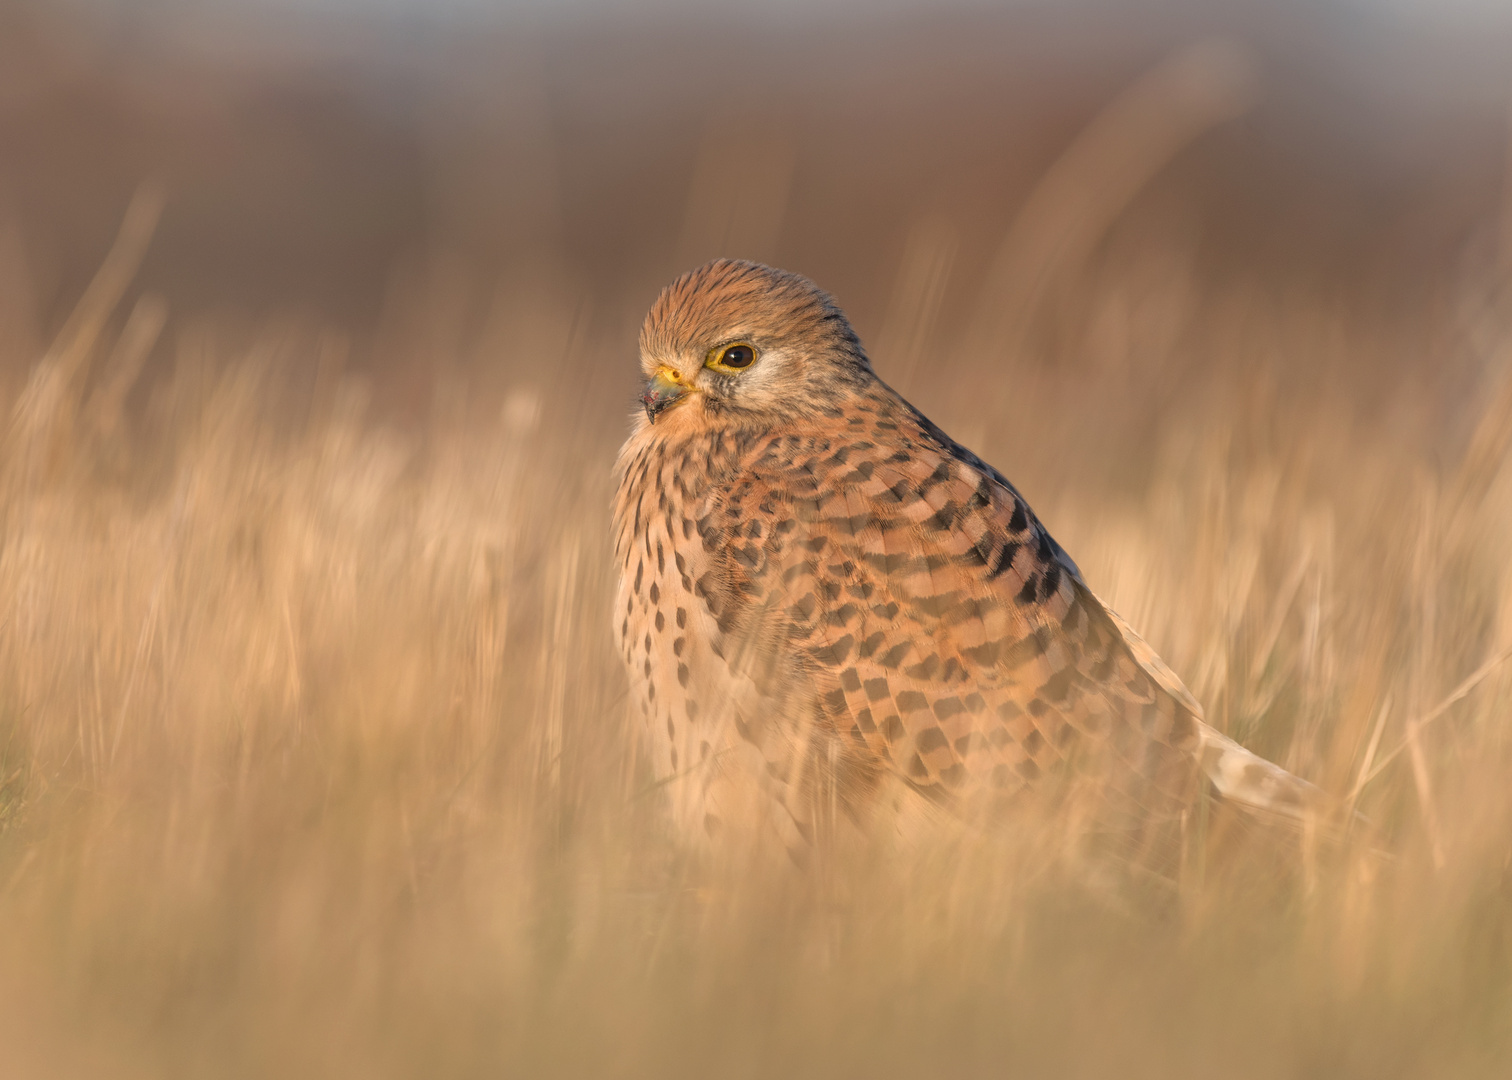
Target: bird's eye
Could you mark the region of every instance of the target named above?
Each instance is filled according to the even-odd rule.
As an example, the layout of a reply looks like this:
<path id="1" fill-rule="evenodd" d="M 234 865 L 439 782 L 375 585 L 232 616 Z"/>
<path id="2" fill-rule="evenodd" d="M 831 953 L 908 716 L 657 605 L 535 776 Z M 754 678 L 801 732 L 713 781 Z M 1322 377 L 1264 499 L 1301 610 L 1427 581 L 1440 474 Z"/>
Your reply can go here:
<path id="1" fill-rule="evenodd" d="M 714 348 L 710 353 L 706 361 L 706 366 L 716 370 L 741 370 L 749 367 L 756 359 L 756 350 L 751 344 L 738 342 Z"/>

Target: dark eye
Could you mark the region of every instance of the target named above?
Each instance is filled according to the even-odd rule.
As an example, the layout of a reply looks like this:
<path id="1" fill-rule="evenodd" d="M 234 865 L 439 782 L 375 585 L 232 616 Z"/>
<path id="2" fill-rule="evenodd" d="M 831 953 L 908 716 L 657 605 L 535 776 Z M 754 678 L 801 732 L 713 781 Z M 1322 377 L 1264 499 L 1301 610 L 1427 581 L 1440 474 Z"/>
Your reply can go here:
<path id="1" fill-rule="evenodd" d="M 733 343 L 716 350 L 710 359 L 709 366 L 722 369 L 737 370 L 749 367 L 756 358 L 756 349 L 747 343 Z"/>

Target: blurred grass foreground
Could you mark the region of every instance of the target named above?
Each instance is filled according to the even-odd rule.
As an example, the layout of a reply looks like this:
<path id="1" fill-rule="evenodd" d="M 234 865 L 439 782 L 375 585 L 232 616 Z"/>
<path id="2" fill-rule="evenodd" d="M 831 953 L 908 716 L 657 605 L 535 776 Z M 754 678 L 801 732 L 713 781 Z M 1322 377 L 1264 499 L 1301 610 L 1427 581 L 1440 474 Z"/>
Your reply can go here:
<path id="1" fill-rule="evenodd" d="M 850 28 L 753 29 L 785 85 L 761 97 L 721 84 L 697 100 L 668 63 L 720 28 L 541 29 L 476 45 L 378 36 L 352 45 L 180 43 L 38 18 L 11 23 L 1 102 L 0 391 L 0 1076 L 960 1076 L 1505 1077 L 1512 1068 L 1512 668 L 1512 206 L 1504 71 L 1420 55 L 1394 39 L 1356 51 L 1285 24 L 1242 20 L 1225 42 L 1194 45 L 1182 20 L 1089 26 L 1030 13 L 854 34 Z M 761 257 L 813 275 L 851 310 L 881 375 L 1017 482 L 1096 588 L 1181 671 L 1218 727 L 1357 805 L 1377 823 L 1389 861 L 1351 840 L 1338 869 L 1262 890 L 1267 865 L 1231 866 L 1183 883 L 1178 910 L 1153 915 L 1103 902 L 1067 880 L 1033 835 L 957 835 L 925 849 L 888 843 L 786 879 L 692 859 L 668 839 L 634 739 L 607 627 L 609 470 L 633 397 L 635 324 L 659 284 L 711 254 Z"/>

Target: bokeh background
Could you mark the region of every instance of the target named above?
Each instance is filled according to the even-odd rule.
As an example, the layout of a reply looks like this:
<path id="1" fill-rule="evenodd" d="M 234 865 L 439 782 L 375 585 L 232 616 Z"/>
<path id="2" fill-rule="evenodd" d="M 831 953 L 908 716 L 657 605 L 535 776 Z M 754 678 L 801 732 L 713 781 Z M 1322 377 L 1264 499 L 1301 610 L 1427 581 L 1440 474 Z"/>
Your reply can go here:
<path id="1" fill-rule="evenodd" d="M 639 5 L 591 0 L 563 4 L 11 1 L 0 18 L 0 1076 L 1179 1076 L 1503 1076 L 1512 1062 L 1512 486 L 1512 17 L 1488 2 Z M 719 255 L 762 259 L 812 276 L 847 308 L 882 377 L 1015 481 L 1097 590 L 1149 637 L 1205 703 L 1210 722 L 1361 808 L 1379 829 L 1279 874 L 1257 853 L 1190 875 L 1158 914 L 1090 893 L 1061 869 L 1053 828 L 954 836 L 924 850 L 890 841 L 790 878 L 681 851 L 663 827 L 608 635 L 610 469 L 636 397 L 638 321 L 663 283 Z"/>

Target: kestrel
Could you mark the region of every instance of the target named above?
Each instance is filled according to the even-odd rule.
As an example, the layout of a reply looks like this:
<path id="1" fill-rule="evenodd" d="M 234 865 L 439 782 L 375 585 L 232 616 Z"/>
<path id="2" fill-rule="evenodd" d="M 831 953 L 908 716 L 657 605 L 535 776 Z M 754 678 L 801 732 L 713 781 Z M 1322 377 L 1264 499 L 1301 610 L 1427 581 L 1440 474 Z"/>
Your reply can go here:
<path id="1" fill-rule="evenodd" d="M 749 262 L 720 260 L 684 275 L 662 291 L 643 324 L 639 349 L 646 382 L 633 432 L 619 453 L 614 521 L 619 582 L 612 628 L 629 670 L 632 702 L 644 718 L 653 767 L 681 828 L 700 840 L 727 827 L 771 826 L 794 853 L 813 842 L 820 822 L 843 815 L 864 821 L 886 790 L 948 810 L 1020 800 L 1058 776 L 1090 777 L 1114 819 L 1136 837 L 1210 796 L 1293 817 L 1311 813 L 1318 791 L 1203 724 L 1199 702 L 1141 638 L 1091 592 L 1074 564 L 1003 475 L 952 439 L 876 376 L 854 331 L 833 299 L 801 276 Z"/>

